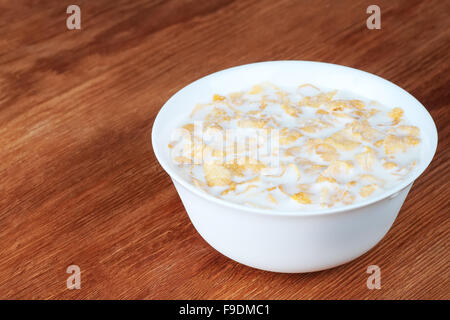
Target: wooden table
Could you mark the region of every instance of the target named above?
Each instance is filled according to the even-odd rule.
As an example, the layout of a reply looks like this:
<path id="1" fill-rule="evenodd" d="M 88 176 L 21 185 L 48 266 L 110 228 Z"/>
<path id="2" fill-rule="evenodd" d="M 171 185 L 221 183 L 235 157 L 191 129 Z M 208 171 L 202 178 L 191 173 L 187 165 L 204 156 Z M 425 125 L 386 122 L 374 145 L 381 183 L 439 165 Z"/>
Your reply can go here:
<path id="1" fill-rule="evenodd" d="M 449 167 L 450 125 L 449 121 L 450 1 L 374 1 L 381 9 L 381 30 L 368 30 L 366 25 L 368 1 L 256 0 L 249 1 L 177 0 L 170 1 L 118 0 L 76 1 L 81 9 L 81 30 L 67 30 L 66 25 L 66 8 L 75 1 L 5 1 L 0 2 L 0 298 L 86 299 L 101 298 L 174 299 L 317 299 L 373 299 L 450 298 L 449 269 Z M 210 247 L 193 228 L 169 178 L 156 161 L 150 142 L 152 124 L 159 109 L 172 94 L 197 78 L 228 67 L 259 61 L 286 59 L 326 61 L 362 69 L 393 81 L 417 97 L 431 112 L 439 131 L 438 151 L 432 164 L 416 182 L 392 229 L 374 249 L 354 261 L 331 270 L 308 274 L 278 274 L 251 269 L 229 260 Z M 373 264 L 381 266 L 381 290 L 368 290 L 366 267 Z M 81 269 L 81 290 L 67 290 L 68 265 L 78 265 Z"/>

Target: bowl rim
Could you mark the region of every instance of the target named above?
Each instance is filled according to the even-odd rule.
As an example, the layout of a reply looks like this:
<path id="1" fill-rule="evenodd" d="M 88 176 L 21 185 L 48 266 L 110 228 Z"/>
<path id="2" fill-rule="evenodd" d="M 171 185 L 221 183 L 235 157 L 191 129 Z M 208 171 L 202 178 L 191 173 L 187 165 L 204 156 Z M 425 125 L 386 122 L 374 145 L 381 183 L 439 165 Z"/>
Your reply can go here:
<path id="1" fill-rule="evenodd" d="M 266 215 L 277 216 L 304 217 L 330 215 L 362 208 L 396 195 L 411 184 L 427 169 L 433 158 L 436 152 L 438 141 L 438 134 L 435 122 L 426 108 L 411 94 L 394 83 L 381 77 L 371 73 L 351 67 L 330 63 L 314 61 L 298 60 L 276 60 L 251 63 L 228 68 L 206 75 L 190 83 L 179 90 L 167 100 L 158 112 L 153 124 L 151 135 L 152 148 L 159 163 L 169 176 L 175 181 L 199 197 L 212 202 L 218 205 L 227 207 L 231 209 Z M 232 72 L 237 69 L 251 68 L 252 66 L 264 64 L 291 64 L 291 63 L 316 64 L 347 69 L 352 72 L 357 72 L 376 79 L 381 80 L 393 86 L 397 89 L 405 93 L 417 103 L 416 107 L 421 107 L 429 117 L 434 128 L 433 141 L 430 143 L 432 150 L 426 160 L 421 163 L 411 176 L 395 186 L 374 197 L 370 197 L 366 200 L 359 201 L 354 204 L 321 209 L 307 210 L 280 210 L 252 207 L 218 198 L 205 192 L 186 181 L 182 176 L 165 163 L 156 142 L 157 136 L 157 132 L 161 122 L 161 114 L 164 108 L 171 103 L 171 100 L 177 95 L 181 94 L 199 81 L 209 78 L 215 77 L 222 73 Z"/>

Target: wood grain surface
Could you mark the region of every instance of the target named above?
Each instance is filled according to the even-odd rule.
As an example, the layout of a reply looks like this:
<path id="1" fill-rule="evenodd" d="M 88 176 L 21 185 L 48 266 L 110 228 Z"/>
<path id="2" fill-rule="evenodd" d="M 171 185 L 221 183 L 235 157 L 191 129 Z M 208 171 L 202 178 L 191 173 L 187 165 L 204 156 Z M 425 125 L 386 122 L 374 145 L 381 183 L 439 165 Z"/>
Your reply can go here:
<path id="1" fill-rule="evenodd" d="M 0 0 L 0 298 L 63 299 L 337 299 L 450 299 L 449 231 L 450 62 L 450 1 L 285 0 L 281 1 L 257 0 L 162 0 L 158 1 L 130 0 L 76 0 L 16 1 Z M 434 161 L 414 185 L 392 229 L 374 249 L 354 261 L 330 270 L 307 274 L 279 274 L 255 270 L 231 261 L 210 247 L 193 228 L 169 178 L 156 161 L 150 142 L 150 132 L 157 112 L 168 98 L 191 81 L 224 68 L 259 61 L 285 59 L 325 61 L 365 70 L 390 80 L 407 90 L 425 105 L 435 119 L 439 132 L 439 145 Z M 66 25 L 66 7 L 75 2 L 81 7 L 81 30 L 67 30 Z M 381 30 L 366 29 L 367 8 L 372 3 L 381 7 Z M 81 290 L 68 290 L 66 268 L 73 263 L 81 267 Z M 381 267 L 381 290 L 368 290 L 366 268 L 373 263 Z"/>

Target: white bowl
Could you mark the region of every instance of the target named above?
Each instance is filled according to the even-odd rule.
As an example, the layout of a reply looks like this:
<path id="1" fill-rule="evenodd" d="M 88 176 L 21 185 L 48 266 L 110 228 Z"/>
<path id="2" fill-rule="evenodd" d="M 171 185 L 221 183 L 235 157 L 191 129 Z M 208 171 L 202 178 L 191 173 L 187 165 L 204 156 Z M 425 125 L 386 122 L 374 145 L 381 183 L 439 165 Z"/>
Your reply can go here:
<path id="1" fill-rule="evenodd" d="M 171 178 L 193 224 L 202 237 L 214 248 L 231 259 L 254 268 L 278 272 L 311 272 L 334 267 L 352 260 L 363 254 L 379 242 L 391 227 L 414 181 L 427 167 L 433 158 L 437 145 L 437 131 L 431 116 L 419 101 L 398 86 L 375 75 L 347 67 L 325 63 L 302 61 L 273 61 L 240 66 L 224 70 L 202 78 L 183 88 L 168 100 L 157 115 L 152 131 L 152 144 L 157 159 Z M 222 200 L 206 194 L 182 178 L 171 160 L 168 145 L 172 131 L 182 119 L 187 118 L 196 103 L 209 101 L 214 93 L 224 94 L 241 90 L 266 80 L 278 85 L 290 87 L 304 83 L 311 83 L 324 87 L 350 91 L 388 106 L 403 108 L 409 120 L 421 129 L 422 148 L 421 160 L 411 177 L 379 195 L 352 205 L 315 211 L 278 212 L 274 210 L 252 208 Z"/>

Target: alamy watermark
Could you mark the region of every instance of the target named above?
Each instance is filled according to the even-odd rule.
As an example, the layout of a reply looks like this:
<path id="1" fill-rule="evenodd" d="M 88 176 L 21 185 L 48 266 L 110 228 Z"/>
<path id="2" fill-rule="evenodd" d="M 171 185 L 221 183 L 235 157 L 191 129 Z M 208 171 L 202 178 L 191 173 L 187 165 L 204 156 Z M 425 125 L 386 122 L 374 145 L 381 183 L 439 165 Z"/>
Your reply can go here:
<path id="1" fill-rule="evenodd" d="M 264 175 L 270 175 L 276 173 L 280 165 L 279 142 L 280 130 L 276 129 L 254 128 L 237 128 L 224 130 L 210 127 L 205 129 L 203 121 L 195 121 L 193 127 L 189 130 L 185 128 L 178 128 L 172 131 L 171 142 L 180 142 L 173 145 L 171 152 L 172 158 L 175 164 L 201 164 L 212 161 L 218 164 L 230 163 L 243 164 L 257 164 L 261 160 L 269 165 L 260 172 Z M 217 154 L 210 154 L 211 149 L 204 148 L 205 145 L 212 146 Z"/>
<path id="2" fill-rule="evenodd" d="M 79 6 L 72 4 L 67 7 L 66 13 L 71 15 L 66 19 L 66 25 L 68 30 L 81 30 L 81 10 Z M 381 29 L 381 8 L 377 5 L 371 5 L 366 8 L 366 13 L 371 15 L 366 19 L 366 24 L 367 28 L 371 30 L 376 29 Z"/>
<path id="3" fill-rule="evenodd" d="M 71 15 L 66 19 L 66 25 L 69 30 L 81 29 L 81 10 L 79 6 L 77 5 L 69 5 L 66 10 L 66 13 Z"/>
<path id="4" fill-rule="evenodd" d="M 371 290 L 377 289 L 377 290 L 381 289 L 381 270 L 379 266 L 375 265 L 371 265 L 367 267 L 366 273 L 370 274 L 370 275 L 367 280 L 366 284 L 368 289 Z"/>
<path id="5" fill-rule="evenodd" d="M 67 267 L 66 272 L 66 273 L 71 274 L 67 279 L 66 282 L 67 289 L 71 290 L 76 289 L 81 289 L 81 270 L 79 266 L 77 265 L 71 265 Z"/>
<path id="6" fill-rule="evenodd" d="M 367 7 L 366 13 L 371 15 L 367 18 L 366 23 L 367 28 L 371 30 L 376 29 L 381 29 L 381 11 L 379 6 L 377 5 L 369 5 L 371 6 Z"/>

